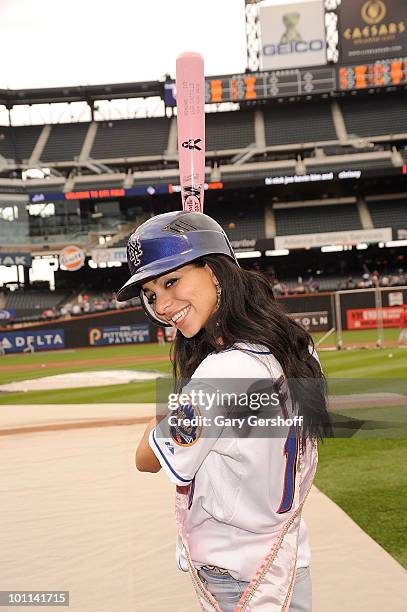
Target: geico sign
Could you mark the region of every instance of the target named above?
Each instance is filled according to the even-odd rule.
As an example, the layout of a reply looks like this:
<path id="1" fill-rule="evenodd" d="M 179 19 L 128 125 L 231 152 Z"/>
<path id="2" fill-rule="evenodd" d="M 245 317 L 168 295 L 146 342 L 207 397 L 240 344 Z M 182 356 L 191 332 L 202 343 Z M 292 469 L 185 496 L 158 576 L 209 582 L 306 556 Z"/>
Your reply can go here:
<path id="1" fill-rule="evenodd" d="M 289 43 L 281 43 L 277 45 L 273 44 L 267 44 L 263 46 L 263 53 L 265 56 L 284 55 L 296 53 L 300 53 L 313 52 L 321 51 L 324 47 L 324 41 L 321 39 L 315 39 L 308 41 L 293 41 Z"/>

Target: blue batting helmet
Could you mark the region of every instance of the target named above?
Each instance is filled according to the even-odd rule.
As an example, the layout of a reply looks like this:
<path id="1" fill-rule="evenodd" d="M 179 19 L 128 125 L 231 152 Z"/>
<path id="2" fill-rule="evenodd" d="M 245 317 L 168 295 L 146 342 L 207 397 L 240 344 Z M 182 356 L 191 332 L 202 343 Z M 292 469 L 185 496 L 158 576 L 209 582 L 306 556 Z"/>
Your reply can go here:
<path id="1" fill-rule="evenodd" d="M 201 257 L 212 254 L 222 254 L 229 257 L 238 264 L 233 250 L 225 233 L 219 224 L 207 215 L 197 212 L 175 211 L 155 216 L 139 226 L 129 239 L 127 247 L 127 259 L 130 271 L 131 277 L 117 293 L 117 301 L 126 301 L 138 295 L 146 312 L 158 325 L 170 325 L 165 321 L 159 319 L 147 301 L 141 289 L 142 284 L 162 275 L 188 264 Z"/>

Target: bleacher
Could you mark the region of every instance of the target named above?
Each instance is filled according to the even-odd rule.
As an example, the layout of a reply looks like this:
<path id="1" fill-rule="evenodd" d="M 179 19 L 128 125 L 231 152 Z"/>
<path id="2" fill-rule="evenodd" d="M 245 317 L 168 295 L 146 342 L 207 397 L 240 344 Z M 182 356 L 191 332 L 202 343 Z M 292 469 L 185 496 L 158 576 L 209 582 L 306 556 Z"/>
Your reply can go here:
<path id="1" fill-rule="evenodd" d="M 340 104 L 348 134 L 352 134 L 368 138 L 377 135 L 382 135 L 400 133 L 407 133 L 407 107 L 405 95 L 393 95 L 384 99 L 380 96 L 367 96 L 356 99 L 348 98 L 341 100 Z"/>
<path id="2" fill-rule="evenodd" d="M 80 155 L 84 139 L 89 127 L 89 123 L 75 123 L 73 124 L 61 124 L 53 125 L 50 134 L 43 152 L 41 156 L 42 161 L 48 162 L 73 160 Z"/>
<path id="3" fill-rule="evenodd" d="M 0 126 L 0 154 L 7 159 L 18 161 L 16 162 L 28 161 L 31 155 L 42 129 L 42 126 L 32 125 L 34 126 L 19 126 L 11 128 L 9 127 Z"/>
<path id="4" fill-rule="evenodd" d="M 63 291 L 38 291 L 34 290 L 22 291 L 7 292 L 5 295 L 5 308 L 16 310 L 17 318 L 31 317 L 36 315 L 40 316 L 44 310 L 51 309 L 58 307 L 62 302 L 66 300 L 69 294 Z"/>
<path id="5" fill-rule="evenodd" d="M 244 207 L 235 205 L 231 202 L 225 201 L 207 204 L 205 208 L 205 212 L 216 220 L 224 230 L 231 241 L 250 239 L 257 239 L 264 238 L 265 234 L 264 206 L 258 205 L 252 199 Z"/>
<path id="6" fill-rule="evenodd" d="M 206 114 L 205 136 L 206 142 L 206 150 L 211 151 L 244 148 L 255 143 L 254 114 L 252 111 L 242 111 L 238 112 L 232 112 L 210 113 Z"/>
<path id="7" fill-rule="evenodd" d="M 313 233 L 339 231 L 362 229 L 359 214 L 355 204 L 343 204 L 339 205 L 314 206 L 297 208 L 280 208 L 274 209 L 275 222 L 276 222 L 277 235 L 289 235 Z"/>
<path id="8" fill-rule="evenodd" d="M 170 120 L 164 117 L 157 117 L 148 119 L 127 119 L 112 121 L 98 122 L 98 127 L 91 152 L 91 157 L 95 159 L 122 157 L 144 156 L 163 155 L 167 147 Z"/>
<path id="9" fill-rule="evenodd" d="M 379 227 L 407 228 L 407 195 L 406 198 L 394 200 L 390 199 L 385 201 L 369 201 L 367 202 L 374 226 Z"/>
<path id="10" fill-rule="evenodd" d="M 331 107 L 329 103 L 314 103 L 306 105 L 295 105 L 273 106 L 263 110 L 267 145 L 280 145 L 333 140 L 337 139 L 331 111 Z"/>

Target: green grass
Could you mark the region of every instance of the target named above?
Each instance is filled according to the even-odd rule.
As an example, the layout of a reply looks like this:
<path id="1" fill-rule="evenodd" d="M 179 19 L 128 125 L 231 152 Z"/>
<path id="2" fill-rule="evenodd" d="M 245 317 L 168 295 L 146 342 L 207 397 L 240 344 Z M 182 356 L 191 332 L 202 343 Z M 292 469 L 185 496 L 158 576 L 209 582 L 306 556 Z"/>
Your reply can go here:
<path id="1" fill-rule="evenodd" d="M 319 446 L 319 464 L 315 484 L 336 503 L 366 532 L 407 569 L 407 528 L 406 521 L 407 481 L 407 439 L 392 440 L 384 439 L 329 439 Z"/>
<path id="2" fill-rule="evenodd" d="M 342 334 L 345 345 L 352 345 L 352 343 L 372 342 L 375 343 L 377 339 L 377 329 L 370 329 L 368 330 L 343 330 Z M 398 339 L 400 332 L 400 328 L 385 328 L 383 331 L 383 338 L 385 342 L 394 341 Z M 322 342 L 321 346 L 336 345 L 337 339 L 336 333 L 332 333 Z M 314 333 L 314 340 L 317 341 L 325 335 L 325 332 Z"/>

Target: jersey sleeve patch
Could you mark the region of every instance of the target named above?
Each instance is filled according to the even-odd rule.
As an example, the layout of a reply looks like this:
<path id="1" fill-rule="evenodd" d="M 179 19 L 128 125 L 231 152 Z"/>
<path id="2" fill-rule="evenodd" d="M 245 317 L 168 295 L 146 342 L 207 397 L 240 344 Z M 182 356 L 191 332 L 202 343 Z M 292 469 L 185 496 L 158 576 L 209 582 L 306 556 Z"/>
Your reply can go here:
<path id="1" fill-rule="evenodd" d="M 202 432 L 202 417 L 198 407 L 198 406 L 190 404 L 185 404 L 179 405 L 177 409 L 172 412 L 169 422 L 169 429 L 172 440 L 179 446 L 188 447 L 194 445 L 200 437 Z"/>

